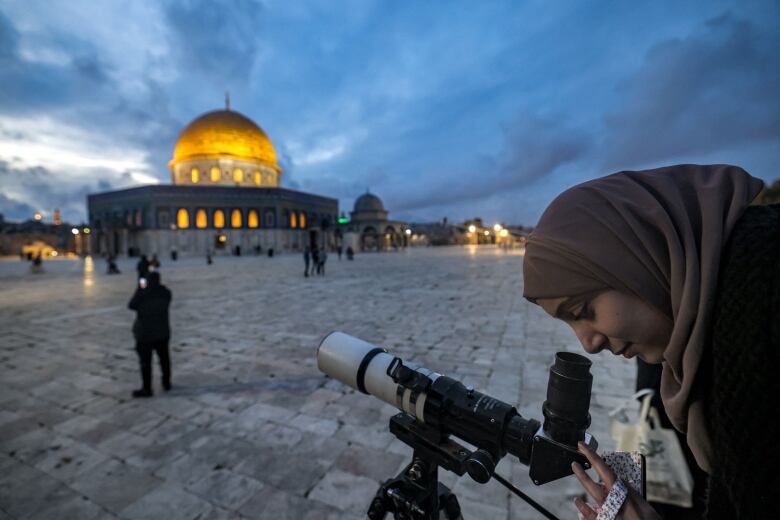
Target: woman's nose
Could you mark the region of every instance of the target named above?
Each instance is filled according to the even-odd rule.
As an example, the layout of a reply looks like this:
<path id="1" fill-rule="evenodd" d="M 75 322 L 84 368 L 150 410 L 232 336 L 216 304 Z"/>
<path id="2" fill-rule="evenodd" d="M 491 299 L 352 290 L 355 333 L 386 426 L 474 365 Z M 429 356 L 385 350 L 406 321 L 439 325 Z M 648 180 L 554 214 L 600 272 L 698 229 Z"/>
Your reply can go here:
<path id="1" fill-rule="evenodd" d="M 585 351 L 591 354 L 595 354 L 601 351 L 606 346 L 607 342 L 606 336 L 587 326 L 579 326 L 574 328 L 575 333 Z"/>

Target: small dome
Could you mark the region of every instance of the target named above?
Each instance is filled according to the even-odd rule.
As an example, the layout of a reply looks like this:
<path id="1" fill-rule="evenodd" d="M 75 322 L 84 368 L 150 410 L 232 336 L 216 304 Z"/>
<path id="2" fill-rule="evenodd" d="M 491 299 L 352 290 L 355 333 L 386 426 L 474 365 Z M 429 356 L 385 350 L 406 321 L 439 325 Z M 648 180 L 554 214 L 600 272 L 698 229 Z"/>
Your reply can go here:
<path id="1" fill-rule="evenodd" d="M 385 211 L 383 203 L 380 198 L 370 193 L 365 193 L 356 199 L 354 206 L 354 212 L 377 211 L 383 212 Z"/>
<path id="2" fill-rule="evenodd" d="M 265 164 L 280 172 L 276 159 L 276 153 L 270 140 L 263 130 L 250 119 L 237 112 L 229 110 L 217 110 L 202 115 L 190 123 L 182 132 L 175 146 L 171 167 L 183 161 L 216 158 L 228 158 Z"/>

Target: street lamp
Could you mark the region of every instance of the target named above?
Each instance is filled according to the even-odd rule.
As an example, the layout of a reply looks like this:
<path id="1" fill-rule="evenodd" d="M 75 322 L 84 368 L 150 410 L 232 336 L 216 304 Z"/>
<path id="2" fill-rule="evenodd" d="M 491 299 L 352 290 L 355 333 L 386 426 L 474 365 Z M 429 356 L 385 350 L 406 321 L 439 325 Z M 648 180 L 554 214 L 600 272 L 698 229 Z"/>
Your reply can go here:
<path id="1" fill-rule="evenodd" d="M 79 235 L 79 231 L 77 227 L 76 229 L 75 227 L 71 229 L 72 234 L 75 235 Z"/>
<path id="2" fill-rule="evenodd" d="M 502 226 L 500 224 L 496 223 L 493 227 L 494 231 L 497 233 L 498 233 L 502 230 Z"/>
<path id="3" fill-rule="evenodd" d="M 470 233 L 474 233 L 476 230 L 476 226 L 472 224 L 473 225 L 469 225 L 468 230 Z"/>

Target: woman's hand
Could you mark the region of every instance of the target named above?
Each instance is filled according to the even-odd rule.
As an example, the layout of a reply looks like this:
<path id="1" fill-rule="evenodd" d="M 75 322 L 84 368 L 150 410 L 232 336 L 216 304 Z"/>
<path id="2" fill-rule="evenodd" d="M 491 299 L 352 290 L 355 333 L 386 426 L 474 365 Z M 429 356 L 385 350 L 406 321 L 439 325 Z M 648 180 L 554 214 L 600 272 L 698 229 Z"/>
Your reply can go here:
<path id="1" fill-rule="evenodd" d="M 597 473 L 603 483 L 594 482 L 581 466 L 577 462 L 572 463 L 572 469 L 575 475 L 585 490 L 599 505 L 603 504 L 610 490 L 617 480 L 615 473 L 598 455 L 587 447 L 584 443 L 580 442 L 578 446 L 579 451 L 587 458 L 593 468 Z M 628 495 L 616 518 L 623 520 L 661 520 L 661 518 L 644 498 L 629 485 L 626 485 Z M 578 497 L 575 500 L 575 504 L 581 515 L 587 520 L 596 520 L 598 514 L 591 507 Z"/>

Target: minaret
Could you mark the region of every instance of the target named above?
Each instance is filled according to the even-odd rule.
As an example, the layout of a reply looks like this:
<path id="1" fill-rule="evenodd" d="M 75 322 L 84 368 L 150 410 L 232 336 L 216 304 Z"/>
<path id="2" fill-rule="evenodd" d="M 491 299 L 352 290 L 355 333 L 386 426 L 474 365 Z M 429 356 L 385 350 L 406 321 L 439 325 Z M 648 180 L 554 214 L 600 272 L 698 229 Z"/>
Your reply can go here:
<path id="1" fill-rule="evenodd" d="M 230 100 L 229 91 L 226 90 L 225 93 L 225 108 L 228 112 L 230 109 Z"/>

